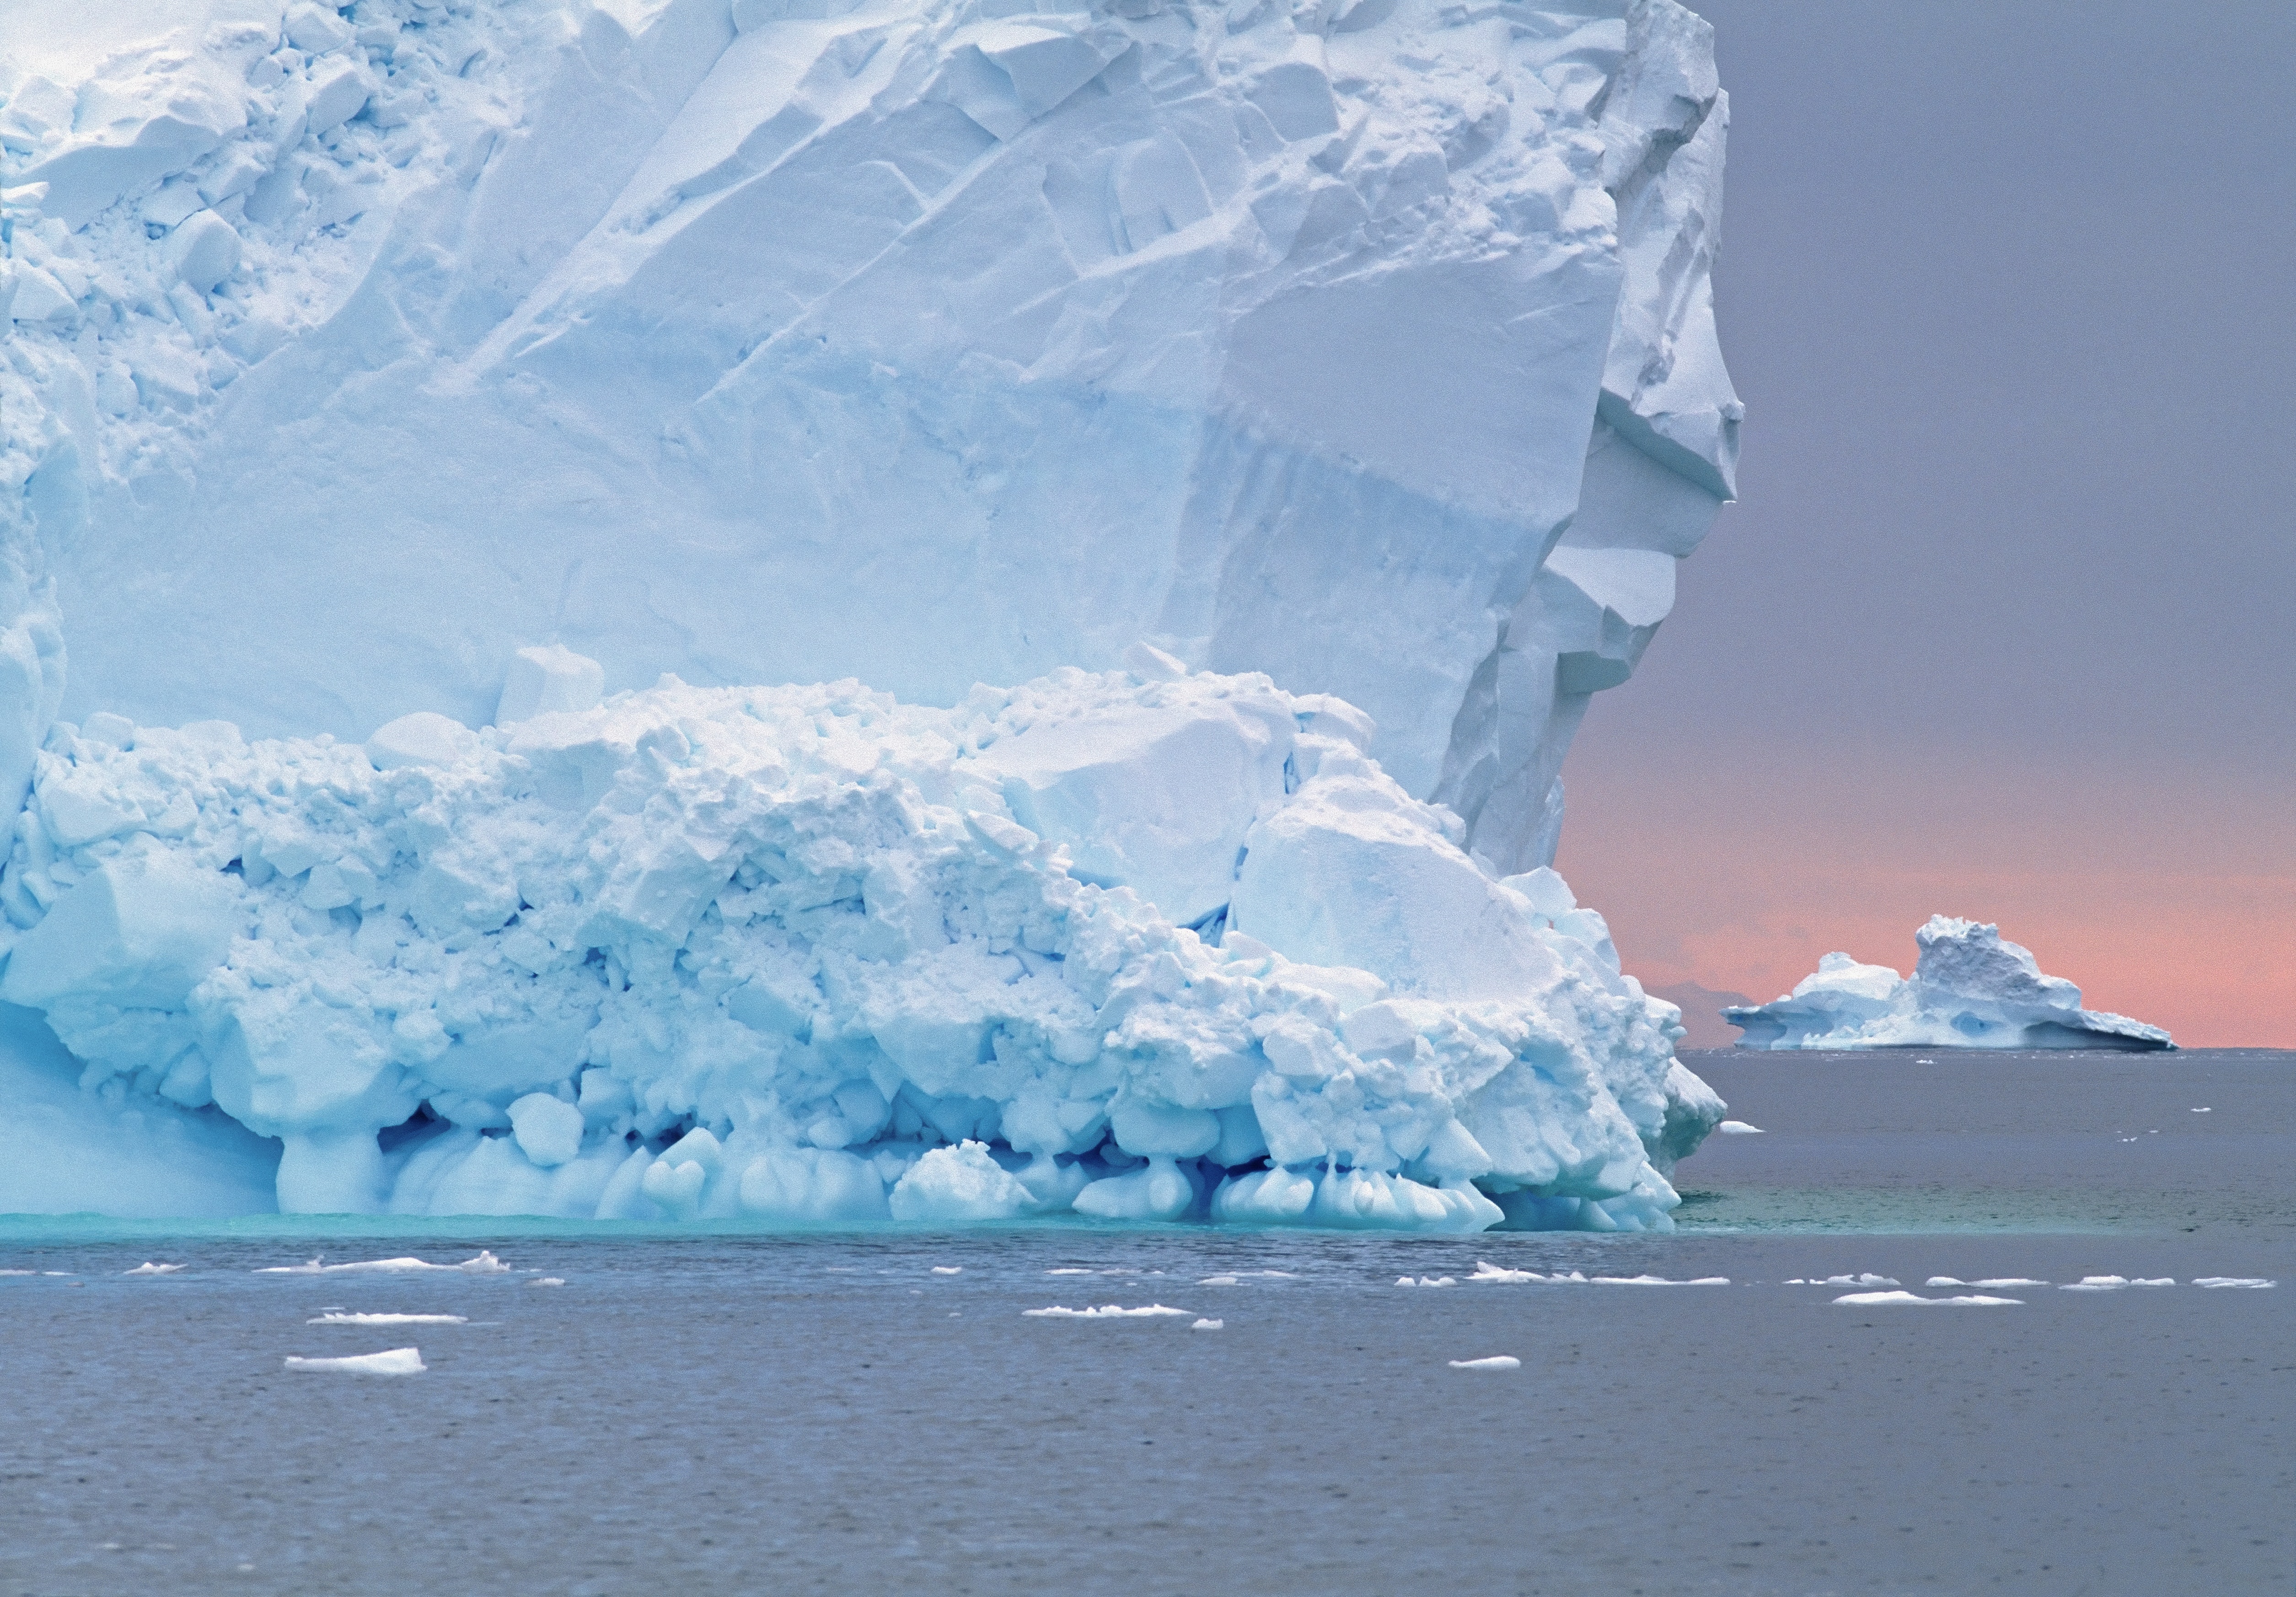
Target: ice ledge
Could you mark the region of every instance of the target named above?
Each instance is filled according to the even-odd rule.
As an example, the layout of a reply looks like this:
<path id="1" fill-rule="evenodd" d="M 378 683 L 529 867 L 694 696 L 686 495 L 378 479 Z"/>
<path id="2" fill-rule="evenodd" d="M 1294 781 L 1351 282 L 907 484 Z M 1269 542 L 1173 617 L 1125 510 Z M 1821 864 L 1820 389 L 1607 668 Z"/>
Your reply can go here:
<path id="1" fill-rule="evenodd" d="M 1496 1223 L 1665 1230 L 1677 1199 L 1666 1176 L 1721 1117 L 1721 1102 L 1672 1058 L 1676 1012 L 1620 974 L 1603 925 L 1549 869 L 1497 880 L 1461 851 L 1456 817 L 1412 799 L 1362 751 L 1373 729 L 1350 705 L 1281 693 L 1265 677 L 1192 674 L 1149 650 L 1132 672 L 1064 672 L 934 710 L 856 685 L 704 689 L 675 681 L 582 708 L 594 674 L 566 651 L 534 651 L 511 725 L 472 729 L 435 713 L 402 719 L 366 741 L 244 741 L 227 722 L 148 729 L 104 715 L 51 737 L 0 887 L 11 932 L 0 998 L 64 1044 L 109 1121 L 75 1124 L 66 1153 L 107 1165 L 115 1212 L 173 1214 L 217 1148 L 242 1183 L 265 1162 L 279 1208 L 303 1213 L 484 1214 L 807 1225 L 975 1223 L 1042 1215 L 1472 1231 Z M 197 1128 L 123 1150 L 111 1130 L 127 1124 Z M 13 1172 L 0 1173 L 0 1209 L 49 1206 Z"/>

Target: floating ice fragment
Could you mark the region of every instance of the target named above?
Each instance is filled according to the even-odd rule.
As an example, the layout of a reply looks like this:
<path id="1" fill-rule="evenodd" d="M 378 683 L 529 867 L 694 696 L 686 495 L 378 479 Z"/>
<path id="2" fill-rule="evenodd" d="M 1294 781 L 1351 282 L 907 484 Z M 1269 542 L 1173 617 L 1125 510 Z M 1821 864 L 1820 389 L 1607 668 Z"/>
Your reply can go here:
<path id="1" fill-rule="evenodd" d="M 1716 1128 L 1719 1133 L 1732 1135 L 1765 1134 L 1764 1129 L 1746 1122 L 1732 1119 L 1726 1119 Z"/>
<path id="2" fill-rule="evenodd" d="M 138 1266 L 122 1272 L 126 1276 L 158 1276 L 179 1272 L 186 1268 L 183 1264 L 154 1263 L 147 1261 Z"/>
<path id="3" fill-rule="evenodd" d="M 2128 1284 L 2136 1288 L 2152 1288 L 2172 1287 L 2177 1284 L 2174 1278 L 2132 1278 Z"/>
<path id="4" fill-rule="evenodd" d="M 1907 1305 L 1930 1306 L 2021 1306 L 2021 1300 L 1981 1295 L 1957 1296 L 1948 1297 L 1925 1297 L 1913 1292 L 1899 1290 L 1844 1294 L 1832 1300 L 1835 1305 L 1857 1306 Z"/>
<path id="5" fill-rule="evenodd" d="M 2204 1114 L 2212 1112 L 2211 1107 L 2194 1107 L 2189 1112 L 2195 1114 Z"/>
<path id="6" fill-rule="evenodd" d="M 1467 1279 L 1472 1281 L 1510 1283 L 1544 1283 L 1547 1278 L 1535 1272 L 1500 1268 L 1483 1261 L 1479 1261 L 1475 1272 Z"/>
<path id="7" fill-rule="evenodd" d="M 325 1324 L 373 1326 L 410 1324 L 463 1324 L 468 1322 L 466 1317 L 455 1314 L 328 1312 L 309 1319 L 308 1324 Z"/>
<path id="8" fill-rule="evenodd" d="M 1456 1280 L 1449 1276 L 1432 1278 L 1423 1276 L 1414 1279 L 1407 1274 L 1398 1278 L 1395 1285 L 1401 1287 L 1438 1287 L 1457 1285 Z"/>
<path id="9" fill-rule="evenodd" d="M 412 1346 L 360 1355 L 309 1358 L 289 1355 L 283 1361 L 288 1370 L 340 1372 L 390 1376 L 416 1374 L 426 1370 L 417 1348 Z"/>
<path id="10" fill-rule="evenodd" d="M 1731 1284 L 1729 1278 L 1718 1277 L 1698 1278 L 1682 1280 L 1676 1280 L 1652 1275 L 1642 1275 L 1629 1278 L 1599 1276 L 1593 1278 L 1593 1284 L 1634 1285 L 1640 1286 L 1665 1286 L 1678 1285 L 1710 1286 Z"/>
<path id="11" fill-rule="evenodd" d="M 1500 1355 L 1464 1361 L 1449 1361 L 1450 1367 L 1460 1370 L 1497 1371 L 1517 1370 L 1521 1365 L 1521 1359 L 1509 1355 Z"/>
<path id="12" fill-rule="evenodd" d="M 931 1272 L 941 1276 L 953 1276 L 962 1273 L 963 1266 L 933 1266 Z"/>
<path id="13" fill-rule="evenodd" d="M 1233 1274 L 1224 1274 L 1201 1279 L 1196 1283 L 1200 1285 L 1229 1286 L 1240 1285 L 1239 1278 Z"/>
<path id="14" fill-rule="evenodd" d="M 435 1264 L 412 1256 L 324 1265 L 319 1256 L 302 1265 L 260 1268 L 255 1273 L 310 1275 L 345 1273 L 417 1272 L 457 1272 L 468 1274 L 509 1273 L 510 1268 L 486 1249 L 476 1255 L 457 1264 Z"/>
<path id="15" fill-rule="evenodd" d="M 1045 1272 L 1049 1276 L 1082 1276 L 1100 1273 L 1089 1268 L 1078 1267 L 1051 1268 Z"/>
<path id="16" fill-rule="evenodd" d="M 1898 1279 L 1869 1272 L 1856 1274 L 1841 1274 L 1801 1283 L 1832 1287 L 1884 1288 L 1896 1288 L 1902 1284 Z"/>
<path id="17" fill-rule="evenodd" d="M 1224 1329 L 1224 1319 L 1199 1318 L 1191 1326 L 1192 1330 L 1219 1330 Z"/>
<path id="18" fill-rule="evenodd" d="M 2262 1278 L 2206 1277 L 2195 1278 L 2193 1284 L 2204 1288 L 2248 1288 L 2251 1289 L 2268 1288 L 2276 1286 L 2276 1281 Z"/>
<path id="19" fill-rule="evenodd" d="M 562 1278 L 552 1277 L 543 1277 L 526 1283 L 531 1287 L 556 1288 L 564 1286 L 566 1282 Z"/>
<path id="20" fill-rule="evenodd" d="M 1972 1287 L 1982 1289 L 1992 1289 L 2043 1287 L 2050 1285 L 2049 1281 L 2030 1278 L 1990 1278 L 1972 1281 L 1967 1281 L 1948 1276 L 1932 1276 L 1924 1284 L 1931 1288 L 1951 1287 Z"/>
<path id="21" fill-rule="evenodd" d="M 2063 1286 L 2060 1289 L 2070 1291 L 2108 1291 L 2120 1289 L 2129 1285 L 2128 1279 L 2118 1275 L 2084 1277 L 2080 1282 Z"/>
<path id="22" fill-rule="evenodd" d="M 1023 1311 L 1023 1316 L 1062 1319 L 1107 1319 L 1171 1316 L 1190 1314 L 1191 1311 L 1154 1305 L 1134 1308 L 1108 1305 L 1076 1309 L 1059 1305 Z"/>
<path id="23" fill-rule="evenodd" d="M 33 1276 L 38 1274 L 37 1271 L 22 1269 L 0 1269 L 0 1276 Z"/>

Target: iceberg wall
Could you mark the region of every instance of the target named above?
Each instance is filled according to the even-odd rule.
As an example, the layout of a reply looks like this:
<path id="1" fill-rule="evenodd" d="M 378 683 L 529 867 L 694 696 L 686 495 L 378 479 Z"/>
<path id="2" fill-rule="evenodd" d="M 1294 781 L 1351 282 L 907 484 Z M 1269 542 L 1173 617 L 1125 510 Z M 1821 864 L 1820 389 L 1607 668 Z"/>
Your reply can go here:
<path id="1" fill-rule="evenodd" d="M 1742 1030 L 1738 1046 L 1767 1050 L 1896 1048 L 2077 1049 L 2146 1051 L 2174 1047 L 2167 1031 L 2115 1014 L 2083 1009 L 2080 989 L 2069 980 L 2043 974 L 2030 950 L 2000 937 L 1997 926 L 1935 915 L 1915 934 L 1920 953 L 1916 971 L 1908 980 L 1890 967 L 1862 964 L 1841 951 L 1824 955 L 1818 968 L 1787 994 L 1766 1005 L 1723 1008 L 1722 1018 Z"/>
<path id="2" fill-rule="evenodd" d="M 290 1209 L 948 1221 L 1052 1212 L 1417 1226 L 1666 1224 L 1669 1173 L 1721 1107 L 1670 1056 L 1676 1012 L 1647 999 L 1553 871 L 1563 752 L 1592 695 L 1630 674 L 1732 480 L 1739 415 L 1715 342 L 1710 289 L 1726 116 L 1704 24 L 1669 0 L 1529 6 L 1393 0 L 1018 6 L 1004 0 L 194 0 L 12 12 L 0 68 L 0 814 L 17 814 L 1 886 L 0 1054 L 28 1105 L 82 1076 L 56 1135 L 135 1213 L 209 1213 L 252 1181 Z M 0 1210 L 64 1203 L 46 1161 L 0 1173 Z"/>
<path id="3" fill-rule="evenodd" d="M 484 722 L 515 646 L 550 637 L 603 662 L 611 686 L 859 679 L 922 704 L 1068 665 L 1105 670 L 1144 637 L 1192 664 L 1349 698 L 1379 723 L 1378 757 L 1413 792 L 1456 808 L 1475 849 L 1509 870 L 1551 860 L 1562 753 L 1591 693 L 1624 679 L 1673 601 L 1674 572 L 1730 490 L 1739 410 L 1716 348 L 1710 290 L 1726 116 L 1704 23 L 1669 0 L 1528 6 L 1402 0 L 1021 7 L 1004 0 L 359 0 L 356 6 L 145 4 L 33 9 L 0 40 L 12 339 L 0 380 L 12 433 L 0 460 L 0 778 L 19 782 L 56 702 L 160 725 L 222 715 L 255 735 L 357 736 L 418 708 Z"/>

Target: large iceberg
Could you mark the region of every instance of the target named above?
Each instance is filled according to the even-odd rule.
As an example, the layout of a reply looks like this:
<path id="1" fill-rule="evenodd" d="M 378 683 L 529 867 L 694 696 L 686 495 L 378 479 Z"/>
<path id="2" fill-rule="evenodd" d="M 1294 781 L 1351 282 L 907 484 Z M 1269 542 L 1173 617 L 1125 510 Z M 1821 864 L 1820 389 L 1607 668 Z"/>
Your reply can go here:
<path id="1" fill-rule="evenodd" d="M 104 1116 L 51 1119 L 117 1208 L 205 1213 L 253 1184 L 291 1208 L 950 1220 L 1054 1211 L 1409 1225 L 1665 1224 L 1668 1170 L 1720 1113 L 1670 1053 L 1677 1013 L 1620 974 L 1604 930 L 1552 872 L 1565 749 L 1593 694 L 1630 674 L 1733 479 L 1738 420 L 1710 305 L 1726 114 L 1703 23 L 1670 0 L 1521 4 L 941 0 L 140 0 L 98 8 L 24 0 L 0 52 L 0 813 L 12 814 L 0 1038 L 10 1081 L 53 1084 L 63 1047 Z M 55 1193 L 0 1168 L 0 1208 L 53 1208 Z"/>
<path id="2" fill-rule="evenodd" d="M 2067 1049 L 2152 1050 L 2174 1047 L 2168 1032 L 2120 1015 L 2081 1008 L 2081 990 L 2070 981 L 2043 974 L 2029 949 L 2001 938 L 1997 926 L 1935 915 L 1915 934 L 1920 955 L 1914 976 L 1902 979 L 1895 968 L 1860 963 L 1843 952 L 1832 952 L 1788 994 L 1766 1005 L 1725 1008 L 1721 1017 L 1742 1031 L 1740 1047 L 1767 1050 L 1890 1048 Z"/>

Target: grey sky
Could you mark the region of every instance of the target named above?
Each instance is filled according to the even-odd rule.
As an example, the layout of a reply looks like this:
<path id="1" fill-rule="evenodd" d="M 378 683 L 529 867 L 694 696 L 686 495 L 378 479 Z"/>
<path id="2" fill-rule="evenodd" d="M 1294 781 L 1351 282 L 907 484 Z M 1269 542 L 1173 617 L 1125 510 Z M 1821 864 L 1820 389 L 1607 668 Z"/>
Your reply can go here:
<path id="1" fill-rule="evenodd" d="M 1596 702 L 1586 758 L 1659 741 L 1701 758 L 1962 757 L 2179 763 L 2240 782 L 2296 781 L 2296 5 L 1707 1 L 1733 116 L 1718 302 L 1726 354 L 1748 407 L 1740 503 L 1687 567 L 1681 601 L 1634 682 Z"/>

